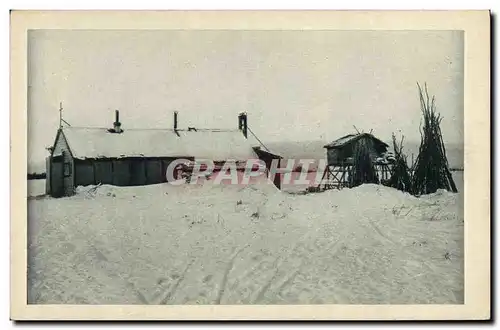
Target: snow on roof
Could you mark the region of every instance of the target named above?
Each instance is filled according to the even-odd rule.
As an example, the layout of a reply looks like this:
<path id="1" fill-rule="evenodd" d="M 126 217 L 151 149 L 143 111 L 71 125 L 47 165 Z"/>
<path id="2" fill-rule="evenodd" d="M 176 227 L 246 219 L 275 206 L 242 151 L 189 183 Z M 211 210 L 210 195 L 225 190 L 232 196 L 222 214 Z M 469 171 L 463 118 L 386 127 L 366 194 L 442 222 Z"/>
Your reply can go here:
<path id="1" fill-rule="evenodd" d="M 194 157 L 198 159 L 209 159 L 215 161 L 219 161 L 231 159 L 238 160 L 246 160 L 256 157 L 251 145 L 244 137 L 240 130 L 219 130 L 197 129 L 196 131 L 180 130 L 176 132 L 172 129 L 126 129 L 121 133 L 110 133 L 107 128 L 87 128 L 65 127 L 63 131 L 74 158 L 82 159 L 89 158 L 112 158 L 135 157 Z"/>
<path id="2" fill-rule="evenodd" d="M 334 141 L 324 146 L 326 148 L 341 148 L 348 144 L 357 140 L 363 137 L 368 137 L 372 139 L 379 144 L 384 146 L 385 148 L 389 147 L 386 143 L 380 140 L 371 134 L 367 133 L 359 133 L 357 134 L 349 134 Z"/>

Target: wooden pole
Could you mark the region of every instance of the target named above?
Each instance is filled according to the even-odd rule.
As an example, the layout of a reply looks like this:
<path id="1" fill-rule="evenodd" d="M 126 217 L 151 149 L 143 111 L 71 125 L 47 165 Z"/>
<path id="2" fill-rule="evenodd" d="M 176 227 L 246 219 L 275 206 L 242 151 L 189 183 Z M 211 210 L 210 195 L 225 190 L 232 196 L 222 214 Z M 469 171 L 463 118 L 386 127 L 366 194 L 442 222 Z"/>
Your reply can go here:
<path id="1" fill-rule="evenodd" d="M 62 128 L 62 120 L 63 122 L 62 115 L 63 108 L 62 106 L 62 102 L 60 102 L 59 115 L 59 128 Z"/>

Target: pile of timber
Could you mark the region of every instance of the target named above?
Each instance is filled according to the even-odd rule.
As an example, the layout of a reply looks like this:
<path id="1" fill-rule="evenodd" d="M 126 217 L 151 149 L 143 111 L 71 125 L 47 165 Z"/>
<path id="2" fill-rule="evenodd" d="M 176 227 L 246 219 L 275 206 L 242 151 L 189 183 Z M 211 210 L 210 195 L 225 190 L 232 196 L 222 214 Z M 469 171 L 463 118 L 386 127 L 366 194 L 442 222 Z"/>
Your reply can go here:
<path id="1" fill-rule="evenodd" d="M 412 179 L 411 175 L 412 171 L 410 167 L 408 166 L 407 157 L 403 152 L 403 143 L 404 137 L 402 138 L 400 143 L 398 144 L 396 140 L 396 136 L 394 134 L 392 135 L 394 154 L 394 160 L 391 172 L 391 176 L 387 185 L 389 186 L 405 192 L 412 192 Z"/>
<path id="2" fill-rule="evenodd" d="M 458 192 L 449 168 L 446 153 L 440 126 L 442 118 L 435 110 L 435 99 L 434 95 L 430 100 L 427 90 L 427 86 L 425 86 L 425 94 L 420 85 L 417 84 L 419 90 L 420 102 L 423 118 L 423 124 L 420 131 L 421 135 L 421 142 L 418 155 L 414 167 L 412 187 L 412 194 L 419 195 L 433 193 L 440 189 L 444 189 L 454 192 Z"/>

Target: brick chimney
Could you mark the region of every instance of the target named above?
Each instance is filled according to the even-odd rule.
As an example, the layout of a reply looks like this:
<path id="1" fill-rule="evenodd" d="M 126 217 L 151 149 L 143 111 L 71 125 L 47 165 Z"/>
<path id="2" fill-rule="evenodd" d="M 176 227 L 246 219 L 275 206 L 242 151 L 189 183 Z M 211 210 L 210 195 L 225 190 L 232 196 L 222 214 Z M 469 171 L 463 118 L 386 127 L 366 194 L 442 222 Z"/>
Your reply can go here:
<path id="1" fill-rule="evenodd" d="M 243 112 L 238 115 L 238 127 L 242 132 L 245 137 L 246 139 L 247 137 L 248 126 L 247 123 L 247 114 L 244 112 Z"/>

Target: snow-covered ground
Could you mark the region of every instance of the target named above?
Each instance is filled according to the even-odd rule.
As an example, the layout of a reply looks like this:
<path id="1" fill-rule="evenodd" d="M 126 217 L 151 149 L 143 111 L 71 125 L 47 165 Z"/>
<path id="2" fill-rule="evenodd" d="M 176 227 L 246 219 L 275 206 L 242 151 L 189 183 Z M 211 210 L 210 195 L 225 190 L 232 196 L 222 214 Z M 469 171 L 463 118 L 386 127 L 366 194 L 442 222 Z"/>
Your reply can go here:
<path id="1" fill-rule="evenodd" d="M 435 194 L 418 198 L 384 186 L 364 185 L 353 189 L 335 190 L 305 195 L 295 195 L 277 191 L 272 185 L 224 186 L 207 184 L 198 186 L 160 184 L 140 187 L 118 187 L 108 186 L 79 188 L 76 196 L 58 199 L 47 198 L 29 200 L 28 303 L 119 304 L 310 304 L 334 303 L 353 304 L 463 303 L 463 228 L 462 195 L 440 191 Z"/>
<path id="2" fill-rule="evenodd" d="M 28 196 L 30 197 L 34 197 L 44 195 L 46 191 L 46 180 L 44 179 L 36 179 L 32 180 L 28 180 L 27 183 L 28 184 L 27 188 Z"/>

